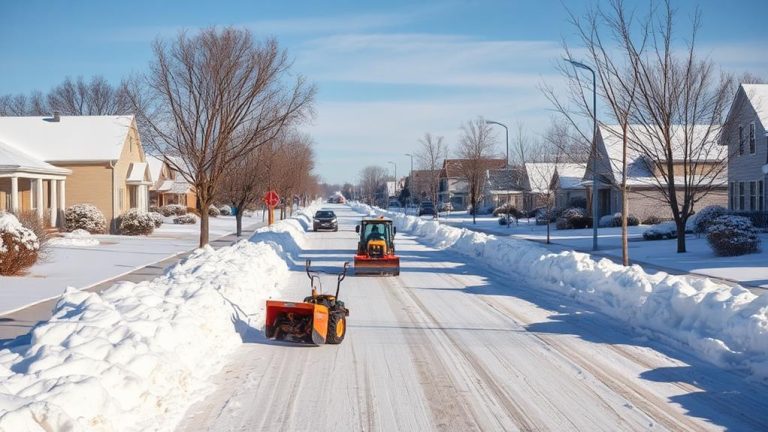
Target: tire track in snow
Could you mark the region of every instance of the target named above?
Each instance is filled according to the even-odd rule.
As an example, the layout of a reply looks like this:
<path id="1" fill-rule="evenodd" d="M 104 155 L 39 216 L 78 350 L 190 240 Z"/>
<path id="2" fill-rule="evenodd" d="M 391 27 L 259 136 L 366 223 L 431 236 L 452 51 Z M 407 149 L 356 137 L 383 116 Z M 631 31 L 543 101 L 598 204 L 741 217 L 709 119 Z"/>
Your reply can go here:
<path id="1" fill-rule="evenodd" d="M 462 347 L 461 343 L 454 338 L 447 330 L 442 327 L 438 321 L 411 290 L 407 289 L 399 278 L 388 278 L 387 280 L 399 293 L 403 293 L 419 310 L 422 315 L 430 322 L 434 329 L 442 335 L 444 340 L 450 344 L 453 351 L 461 355 L 462 359 L 466 361 L 471 368 L 468 372 L 472 371 L 476 379 L 471 381 L 483 397 L 490 397 L 488 401 L 502 408 L 509 416 L 519 429 L 527 431 L 538 430 L 533 419 L 528 416 L 524 407 L 517 403 L 514 398 L 498 385 L 479 360 L 470 352 Z M 502 424 L 498 425 L 504 429 Z"/>
<path id="2" fill-rule="evenodd" d="M 574 349 L 549 336 L 532 332 L 528 332 L 534 337 L 538 339 L 543 343 L 560 353 L 567 359 L 588 372 L 603 384 L 641 410 L 665 428 L 672 431 L 694 431 L 705 430 L 702 426 L 694 422 L 686 416 L 669 407 L 669 403 L 661 398 L 642 389 L 615 373 L 610 371 L 610 365 L 600 368 L 593 365 L 598 359 L 588 359 Z M 527 325 L 532 324 L 522 317 L 509 307 L 486 296 L 481 296 L 486 303 L 501 316 L 509 320 Z"/>

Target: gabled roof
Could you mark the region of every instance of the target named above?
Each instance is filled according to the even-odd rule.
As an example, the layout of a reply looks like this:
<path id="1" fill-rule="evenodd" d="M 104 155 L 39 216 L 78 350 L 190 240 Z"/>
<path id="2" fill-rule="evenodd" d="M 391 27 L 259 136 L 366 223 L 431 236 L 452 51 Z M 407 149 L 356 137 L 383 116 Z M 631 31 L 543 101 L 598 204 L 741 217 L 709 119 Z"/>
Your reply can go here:
<path id="1" fill-rule="evenodd" d="M 134 115 L 122 116 L 61 116 L 58 122 L 49 117 L 0 117 L 0 141 L 22 149 L 31 156 L 40 160 L 60 162 L 65 161 L 103 161 L 119 159 L 128 133 L 134 121 Z"/>
<path id="2" fill-rule="evenodd" d="M 491 192 L 496 191 L 522 191 L 527 189 L 525 183 L 525 172 L 523 167 L 511 167 L 507 169 L 491 169 L 487 171 L 488 188 Z"/>
<path id="3" fill-rule="evenodd" d="M 19 172 L 60 175 L 67 175 L 71 174 L 71 170 L 54 166 L 32 156 L 17 148 L 0 141 L 0 173 Z"/>
<path id="4" fill-rule="evenodd" d="M 525 168 L 531 192 L 540 193 L 546 193 L 550 188 L 550 184 L 553 176 L 556 171 L 556 163 L 552 162 L 530 162 L 525 164 Z"/>
<path id="5" fill-rule="evenodd" d="M 148 165 L 150 177 L 152 182 L 155 183 L 159 182 L 160 175 L 163 165 L 163 161 L 155 156 L 150 155 L 146 155 L 146 161 Z"/>
<path id="6" fill-rule="evenodd" d="M 586 171 L 586 163 L 562 163 L 556 165 L 556 173 L 558 177 L 560 189 L 583 189 L 583 185 L 581 183 Z"/>
<path id="7" fill-rule="evenodd" d="M 695 159 L 701 162 L 715 162 L 724 160 L 727 155 L 727 149 L 717 144 L 719 137 L 719 127 L 713 127 L 706 125 L 694 125 L 687 128 L 676 126 L 672 128 L 672 149 L 674 161 L 682 161 L 688 152 L 689 159 Z M 627 162 L 627 170 L 628 184 L 647 184 L 654 177 L 651 168 L 645 159 L 646 155 L 640 151 L 642 147 L 661 148 L 661 144 L 653 144 L 653 140 L 659 140 L 649 134 L 649 129 L 641 125 L 630 125 L 628 129 Z M 622 174 L 622 140 L 621 127 L 617 125 L 604 125 L 599 128 L 598 151 L 606 160 L 597 161 L 604 167 L 597 172 L 611 176 L 610 180 L 614 182 L 620 181 Z M 585 171 L 583 180 L 592 180 L 585 177 L 591 176 L 591 161 L 588 170 Z M 694 146 L 686 151 L 686 132 L 693 137 L 687 140 L 688 144 Z"/>
<path id="8" fill-rule="evenodd" d="M 741 84 L 741 88 L 755 111 L 764 128 L 768 130 L 768 84 Z"/>
<path id="9" fill-rule="evenodd" d="M 443 165 L 441 176 L 452 178 L 462 177 L 461 168 L 462 164 L 470 160 L 468 159 L 445 159 Z M 504 159 L 484 159 L 483 164 L 485 169 L 502 169 L 506 167 L 507 161 Z"/>

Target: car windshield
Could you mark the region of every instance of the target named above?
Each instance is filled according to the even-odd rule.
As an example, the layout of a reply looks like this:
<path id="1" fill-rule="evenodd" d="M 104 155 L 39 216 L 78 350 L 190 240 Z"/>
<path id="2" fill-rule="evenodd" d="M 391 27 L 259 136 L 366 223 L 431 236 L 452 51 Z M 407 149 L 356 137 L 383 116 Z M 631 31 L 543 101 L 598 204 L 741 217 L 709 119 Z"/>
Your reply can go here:
<path id="1" fill-rule="evenodd" d="M 331 211 L 318 211 L 315 215 L 316 218 L 331 218 L 335 216 L 335 214 Z"/>
<path id="2" fill-rule="evenodd" d="M 366 241 L 373 239 L 383 239 L 389 243 L 391 238 L 390 225 L 383 223 L 378 223 L 373 222 L 365 224 L 364 234 Z"/>

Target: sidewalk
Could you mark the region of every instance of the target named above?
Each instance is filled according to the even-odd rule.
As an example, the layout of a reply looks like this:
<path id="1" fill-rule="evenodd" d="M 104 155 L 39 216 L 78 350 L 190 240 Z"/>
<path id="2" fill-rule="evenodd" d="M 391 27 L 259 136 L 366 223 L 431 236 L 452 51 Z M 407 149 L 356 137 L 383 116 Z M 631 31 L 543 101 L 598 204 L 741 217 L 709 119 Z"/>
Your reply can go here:
<path id="1" fill-rule="evenodd" d="M 768 291 L 764 278 L 746 279 L 750 273 L 755 273 L 755 267 L 762 273 L 768 272 L 768 260 L 764 260 L 759 254 L 752 254 L 746 258 L 732 257 L 711 257 L 703 256 L 701 244 L 706 241 L 702 238 L 688 237 L 687 242 L 689 253 L 678 256 L 674 251 L 674 240 L 646 241 L 636 232 L 631 232 L 630 245 L 630 263 L 639 265 L 651 273 L 661 271 L 675 275 L 686 275 L 714 280 L 732 286 L 738 285 L 748 289 L 758 296 Z M 618 241 L 615 235 L 600 234 L 598 238 L 600 250 L 593 251 L 591 245 L 592 239 L 590 231 L 588 236 L 580 236 L 570 239 L 561 237 L 566 231 L 553 230 L 552 236 L 557 238 L 546 244 L 546 238 L 540 235 L 522 234 L 513 230 L 505 233 L 506 228 L 474 226 L 470 223 L 441 220 L 441 222 L 454 226 L 501 237 L 505 236 L 537 243 L 544 247 L 557 252 L 572 250 L 611 260 L 616 263 L 621 263 L 621 249 L 612 243 Z M 647 248 L 652 248 L 656 251 L 665 251 L 654 258 L 660 261 L 666 261 L 679 264 L 675 267 L 643 259 L 637 259 L 632 256 L 650 257 Z M 735 277 L 729 277 L 730 274 L 737 274 L 745 278 L 740 280 Z M 759 266 L 748 265 L 759 261 Z M 698 269 L 684 268 L 694 266 Z M 610 229 L 600 228 L 604 232 Z M 703 248 L 708 251 L 708 245 Z"/>
<path id="2" fill-rule="evenodd" d="M 0 315 L 0 346 L 19 336 L 25 335 L 40 321 L 49 319 L 53 308 L 59 297 L 51 299 L 44 300 L 15 311 Z M 152 279 L 162 275 L 167 267 L 190 255 L 197 248 L 193 248 L 183 252 L 177 253 L 156 262 L 148 264 L 122 275 L 116 276 L 108 280 L 83 288 L 84 291 L 101 292 L 119 281 L 139 282 Z M 243 228 L 242 236 L 238 238 L 234 232 L 212 240 L 209 244 L 216 249 L 228 246 L 239 240 L 249 238 L 255 230 L 263 226 L 265 222 L 259 222 Z"/>

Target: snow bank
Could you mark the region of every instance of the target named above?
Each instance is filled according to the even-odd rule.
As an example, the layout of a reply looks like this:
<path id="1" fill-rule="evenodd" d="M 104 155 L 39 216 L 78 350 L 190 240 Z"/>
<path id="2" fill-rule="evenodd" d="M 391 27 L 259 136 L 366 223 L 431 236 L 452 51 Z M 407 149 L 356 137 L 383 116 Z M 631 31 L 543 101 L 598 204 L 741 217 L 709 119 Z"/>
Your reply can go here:
<path id="1" fill-rule="evenodd" d="M 555 253 L 524 240 L 497 237 L 377 209 L 375 213 L 384 214 L 394 220 L 398 230 L 418 236 L 426 243 L 438 248 L 446 248 L 481 260 L 495 269 L 528 279 L 532 284 L 558 291 L 577 300 L 594 306 L 606 314 L 628 323 L 638 329 L 654 334 L 687 347 L 699 356 L 722 367 L 746 370 L 760 377 L 768 377 L 768 294 L 757 296 L 742 287 L 732 287 L 705 279 L 669 275 L 662 272 L 650 276 L 639 266 L 624 267 L 607 259 L 595 260 L 588 254 L 571 251 Z M 355 210 L 370 213 L 375 211 L 366 205 L 352 204 Z"/>
<path id="2" fill-rule="evenodd" d="M 48 242 L 49 245 L 54 246 L 75 246 L 82 247 L 95 246 L 100 244 L 99 240 L 93 237 L 88 231 L 81 229 L 77 229 L 68 233 L 63 233 L 62 237 L 57 237 L 51 238 Z"/>
<path id="3" fill-rule="evenodd" d="M 263 325 L 265 299 L 279 294 L 278 283 L 288 277 L 287 254 L 295 251 L 296 243 L 301 241 L 304 224 L 311 220 L 312 205 L 293 218 L 261 230 L 250 239 L 218 250 L 207 247 L 199 249 L 184 261 L 166 270 L 165 276 L 141 283 L 122 282 L 99 294 L 69 288 L 54 308 L 52 320 L 34 327 L 28 344 L 8 347 L 0 351 L 0 430 L 19 431 L 125 431 L 172 430 L 188 405 L 206 394 L 208 378 L 220 369 L 229 354 Z"/>

